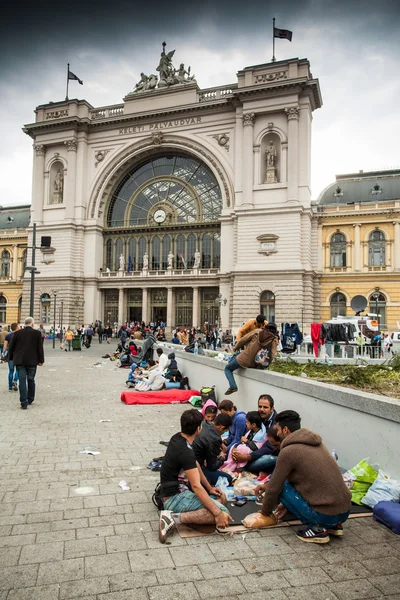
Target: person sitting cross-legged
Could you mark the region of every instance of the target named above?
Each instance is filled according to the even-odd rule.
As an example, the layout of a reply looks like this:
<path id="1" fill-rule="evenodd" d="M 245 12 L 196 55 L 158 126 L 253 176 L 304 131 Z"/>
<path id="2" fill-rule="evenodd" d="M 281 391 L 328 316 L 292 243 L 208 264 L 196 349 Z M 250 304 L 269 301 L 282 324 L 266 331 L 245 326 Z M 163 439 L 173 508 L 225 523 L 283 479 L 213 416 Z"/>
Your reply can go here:
<path id="1" fill-rule="evenodd" d="M 221 449 L 222 442 L 221 435 L 230 429 L 232 422 L 231 417 L 223 413 L 219 413 L 209 427 L 203 427 L 200 434 L 193 443 L 193 450 L 197 460 L 201 467 L 205 476 L 211 485 L 216 485 L 219 476 L 226 477 L 231 485 L 232 479 L 230 474 L 219 470 L 225 460 L 225 454 Z"/>
<path id="2" fill-rule="evenodd" d="M 161 492 L 164 508 L 160 513 L 159 534 L 160 543 L 165 543 L 167 536 L 172 533 L 177 524 L 216 524 L 218 529 L 225 529 L 232 519 L 226 506 L 226 498 L 220 489 L 211 486 L 204 475 L 197 461 L 191 445 L 202 430 L 203 416 L 196 408 L 181 413 L 181 431 L 173 436 L 170 441 L 163 459 L 160 474 Z M 182 489 L 182 484 L 178 478 L 182 470 L 189 483 L 191 489 Z"/>
<path id="3" fill-rule="evenodd" d="M 330 542 L 330 535 L 343 536 L 342 523 L 346 521 L 349 515 L 351 504 L 351 494 L 345 484 L 338 465 L 327 448 L 323 445 L 321 436 L 307 429 L 301 428 L 301 420 L 298 412 L 287 410 L 277 414 L 276 419 L 277 434 L 281 441 L 281 447 L 274 471 L 266 489 L 261 513 L 268 517 L 279 503 L 274 513 L 276 519 L 282 518 L 288 509 L 307 527 L 296 534 L 301 541 L 323 544 Z"/>

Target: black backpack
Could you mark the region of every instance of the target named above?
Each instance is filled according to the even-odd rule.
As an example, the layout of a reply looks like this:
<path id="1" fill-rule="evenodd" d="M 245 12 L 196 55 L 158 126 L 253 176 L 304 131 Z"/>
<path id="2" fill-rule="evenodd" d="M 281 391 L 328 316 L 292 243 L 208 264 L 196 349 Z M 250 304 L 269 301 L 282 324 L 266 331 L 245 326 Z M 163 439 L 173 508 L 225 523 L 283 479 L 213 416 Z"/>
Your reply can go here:
<path id="1" fill-rule="evenodd" d="M 152 496 L 152 501 L 159 511 L 163 510 L 164 508 L 163 500 L 161 494 L 161 483 L 158 483 Z"/>
<path id="2" fill-rule="evenodd" d="M 201 388 L 200 392 L 201 398 L 201 406 L 204 406 L 207 401 L 208 400 L 212 400 L 218 407 L 218 402 L 217 402 L 215 390 L 215 386 L 211 386 L 213 387 L 205 387 Z"/>

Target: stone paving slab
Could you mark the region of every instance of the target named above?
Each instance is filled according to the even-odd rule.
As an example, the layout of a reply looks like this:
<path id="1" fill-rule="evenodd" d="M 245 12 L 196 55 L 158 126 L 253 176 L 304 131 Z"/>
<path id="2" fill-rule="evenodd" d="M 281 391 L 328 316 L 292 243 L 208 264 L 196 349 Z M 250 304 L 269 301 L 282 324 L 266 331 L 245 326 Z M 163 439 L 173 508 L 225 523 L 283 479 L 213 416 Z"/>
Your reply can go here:
<path id="1" fill-rule="evenodd" d="M 150 500 L 159 476 L 144 467 L 151 458 L 163 455 L 165 449 L 157 441 L 166 440 L 179 429 L 179 417 L 185 406 L 125 406 L 118 398 L 125 387 L 126 371 L 115 368 L 115 363 L 100 358 L 110 347 L 95 342 L 88 351 L 65 353 L 45 344 L 46 363 L 37 373 L 37 396 L 33 405 L 26 411 L 19 410 L 18 394 L 7 393 L 7 365 L 0 365 L 0 392 L 2 396 L 2 420 L 0 424 L 0 600 L 181 600 L 205 600 L 209 598 L 227 597 L 231 600 L 263 600 L 270 594 L 276 600 L 362 600 L 367 597 L 400 600 L 400 538 L 368 517 L 345 523 L 345 536 L 324 546 L 303 543 L 295 538 L 294 528 L 284 528 L 233 536 L 211 536 L 183 539 L 176 535 L 163 547 L 158 542 L 158 513 Z M 82 449 L 100 450 L 97 456 L 79 454 Z M 124 492 L 118 485 L 124 478 L 131 490 Z"/>

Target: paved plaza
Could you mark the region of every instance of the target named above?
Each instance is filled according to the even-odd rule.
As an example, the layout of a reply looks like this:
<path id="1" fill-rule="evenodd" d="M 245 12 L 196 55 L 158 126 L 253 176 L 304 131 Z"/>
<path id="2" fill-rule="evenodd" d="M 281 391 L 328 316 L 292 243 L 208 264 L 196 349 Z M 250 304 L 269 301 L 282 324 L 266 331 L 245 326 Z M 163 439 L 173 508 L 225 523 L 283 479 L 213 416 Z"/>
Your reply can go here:
<path id="1" fill-rule="evenodd" d="M 176 534 L 163 547 L 158 540 L 158 512 L 150 500 L 159 475 L 143 468 L 151 458 L 162 455 L 165 449 L 158 441 L 167 439 L 178 430 L 179 416 L 185 408 L 179 405 L 140 407 L 123 405 L 119 399 L 127 373 L 100 356 L 114 346 L 99 345 L 96 339 L 89 350 L 66 353 L 45 343 L 46 365 L 38 369 L 36 401 L 25 411 L 20 410 L 18 394 L 7 392 L 7 365 L 0 365 L 2 415 L 0 445 L 0 600 L 61 600 L 75 598 L 90 600 L 190 600 L 222 597 L 232 600 L 263 600 L 269 596 L 275 600 L 360 600 L 366 598 L 400 599 L 400 538 L 369 518 L 350 520 L 345 526 L 345 537 L 323 547 L 299 542 L 290 528 L 281 528 L 230 537 L 212 536 L 182 539 Z M 124 478 L 131 491 L 123 491 L 118 484 Z M 96 456 L 79 453 L 86 449 L 100 451 Z"/>

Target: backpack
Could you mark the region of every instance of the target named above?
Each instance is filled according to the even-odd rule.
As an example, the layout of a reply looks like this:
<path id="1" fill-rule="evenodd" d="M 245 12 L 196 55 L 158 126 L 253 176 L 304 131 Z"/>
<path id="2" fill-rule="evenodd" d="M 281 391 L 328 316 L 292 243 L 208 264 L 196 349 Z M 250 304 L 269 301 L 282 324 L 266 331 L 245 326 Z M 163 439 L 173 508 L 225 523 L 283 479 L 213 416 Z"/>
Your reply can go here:
<path id="1" fill-rule="evenodd" d="M 163 510 L 164 508 L 163 500 L 161 494 L 161 483 L 158 483 L 152 496 L 152 501 L 159 511 Z"/>
<path id="2" fill-rule="evenodd" d="M 211 386 L 213 387 L 205 387 L 201 388 L 200 392 L 201 398 L 201 407 L 203 407 L 208 400 L 212 400 L 218 407 L 218 402 L 217 402 L 215 390 L 215 386 Z"/>

